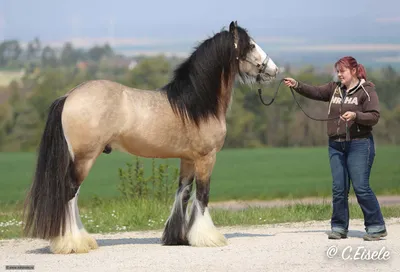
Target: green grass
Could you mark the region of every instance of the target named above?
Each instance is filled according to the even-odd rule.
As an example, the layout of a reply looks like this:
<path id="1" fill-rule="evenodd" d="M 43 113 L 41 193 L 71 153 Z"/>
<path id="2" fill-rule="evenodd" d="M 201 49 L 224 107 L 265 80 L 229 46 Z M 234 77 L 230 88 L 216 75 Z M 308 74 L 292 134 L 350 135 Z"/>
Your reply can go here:
<path id="1" fill-rule="evenodd" d="M 210 201 L 244 199 L 300 198 L 310 196 L 331 196 L 331 178 L 326 147 L 321 148 L 255 149 L 245 149 L 225 150 L 219 153 L 212 177 Z M 134 157 L 123 153 L 113 152 L 112 154 L 100 156 L 88 177 L 82 185 L 79 201 L 81 217 L 86 228 L 93 233 L 106 233 L 124 231 L 162 229 L 169 215 L 173 197 L 173 193 L 168 204 L 157 201 L 123 201 L 117 188 L 118 180 L 118 168 L 125 168 L 126 161 L 134 163 Z M 0 153 L 0 170 L 1 174 L 0 187 L 0 239 L 21 237 L 22 223 L 21 213 L 23 196 L 31 181 L 35 165 L 35 153 Z M 217 226 L 249 225 L 314 220 L 328 220 L 331 215 L 331 203 L 318 205 L 295 205 L 286 207 L 262 208 L 251 208 L 241 211 L 232 211 L 212 209 L 211 214 Z M 371 185 L 376 194 L 400 194 L 398 153 L 400 155 L 400 147 L 392 146 L 387 147 L 379 146 L 372 174 Z M 400 206 L 383 206 L 382 211 L 385 218 L 400 217 Z M 363 218 L 362 213 L 358 205 L 354 203 L 351 207 L 351 218 Z M 143 159 L 146 176 L 150 175 L 151 160 Z M 171 159 L 167 161 L 175 167 L 179 167 L 179 160 Z M 156 160 L 164 164 L 167 160 Z"/>
<path id="2" fill-rule="evenodd" d="M 105 201 L 97 204 L 93 202 L 86 206 L 80 208 L 80 213 L 82 221 L 86 229 L 92 233 L 108 233 L 128 231 L 147 230 L 160 230 L 164 227 L 165 221 L 168 217 L 172 203 L 167 204 L 151 201 L 127 201 L 114 199 Z M 258 225 L 274 223 L 295 222 L 314 220 L 328 220 L 331 215 L 331 205 L 328 203 L 317 205 L 307 205 L 299 204 L 285 207 L 261 208 L 251 208 L 239 211 L 232 211 L 212 208 L 210 212 L 216 226 L 253 225 Z M 6 211 L 0 214 L 0 239 L 18 238 L 22 237 L 22 221 L 20 209 L 13 206 L 9 206 Z M 396 217 L 400 217 L 400 206 L 382 207 L 382 212 L 385 218 Z M 363 214 L 357 204 L 351 204 L 350 209 L 351 219 L 363 218 Z"/>
<path id="3" fill-rule="evenodd" d="M 297 198 L 312 196 L 331 196 L 331 177 L 326 146 L 319 148 L 293 148 L 283 149 L 277 148 L 255 149 L 240 149 L 224 150 L 218 153 L 216 163 L 211 180 L 210 201 L 217 201 L 235 199 L 245 200 L 250 199 Z M 0 203 L 20 202 L 23 198 L 32 178 L 35 164 L 35 153 L 0 153 Z M 126 162 L 134 162 L 134 157 L 123 153 L 114 152 L 108 155 L 103 154 L 98 159 L 81 188 L 80 201 L 89 201 L 95 196 L 108 199 L 121 196 L 117 189 L 118 180 L 118 168 L 124 168 Z M 376 194 L 400 194 L 400 166 L 399 162 L 400 146 L 377 146 L 377 152 L 371 176 L 371 186 Z M 146 177 L 150 174 L 151 159 L 144 159 Z M 179 165 L 179 160 L 171 159 L 167 161 L 177 168 Z M 156 162 L 163 163 L 167 162 L 161 159 Z"/>

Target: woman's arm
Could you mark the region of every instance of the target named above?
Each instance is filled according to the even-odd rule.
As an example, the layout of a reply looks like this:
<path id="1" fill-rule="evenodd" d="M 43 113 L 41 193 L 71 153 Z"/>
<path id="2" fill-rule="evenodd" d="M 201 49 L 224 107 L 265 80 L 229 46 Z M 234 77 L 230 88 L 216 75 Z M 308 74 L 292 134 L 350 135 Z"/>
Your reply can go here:
<path id="1" fill-rule="evenodd" d="M 334 82 L 330 82 L 323 85 L 315 86 L 309 85 L 301 82 L 297 82 L 297 84 L 294 88 L 295 91 L 304 96 L 313 100 L 326 101 L 328 102 L 331 98 L 334 91 L 337 86 L 338 85 Z"/>
<path id="2" fill-rule="evenodd" d="M 357 111 L 356 113 L 355 122 L 359 124 L 364 125 L 372 126 L 377 124 L 379 120 L 380 116 L 380 112 L 379 99 L 377 94 L 375 90 L 368 92 L 369 96 L 369 100 L 367 96 L 362 106 L 362 111 Z"/>

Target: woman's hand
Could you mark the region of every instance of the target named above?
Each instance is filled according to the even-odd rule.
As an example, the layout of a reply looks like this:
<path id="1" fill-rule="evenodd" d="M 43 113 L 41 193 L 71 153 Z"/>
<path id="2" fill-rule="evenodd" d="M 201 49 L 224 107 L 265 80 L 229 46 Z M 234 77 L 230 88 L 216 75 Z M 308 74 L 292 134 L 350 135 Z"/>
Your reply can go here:
<path id="1" fill-rule="evenodd" d="M 297 85 L 297 81 L 295 79 L 291 78 L 284 78 L 284 82 L 286 86 L 291 87 L 296 87 Z"/>
<path id="2" fill-rule="evenodd" d="M 351 121 L 355 119 L 356 117 L 356 113 L 351 111 L 348 111 L 344 113 L 340 118 L 344 121 Z"/>

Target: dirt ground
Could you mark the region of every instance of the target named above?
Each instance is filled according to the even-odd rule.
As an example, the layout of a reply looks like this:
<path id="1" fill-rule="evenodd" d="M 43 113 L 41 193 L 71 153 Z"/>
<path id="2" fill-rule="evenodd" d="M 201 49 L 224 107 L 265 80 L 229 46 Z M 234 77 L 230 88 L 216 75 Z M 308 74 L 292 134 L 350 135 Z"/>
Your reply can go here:
<path id="1" fill-rule="evenodd" d="M 387 219 L 388 236 L 379 241 L 369 242 L 363 241 L 364 228 L 362 220 L 351 220 L 349 238 L 340 240 L 328 240 L 326 233 L 329 229 L 329 221 L 268 225 L 248 227 L 232 227 L 218 228 L 228 239 L 228 245 L 220 248 L 199 248 L 184 246 L 165 247 L 160 244 L 161 231 L 131 232 L 103 235 L 98 234 L 94 235 L 99 244 L 100 248 L 86 254 L 56 255 L 50 253 L 47 242 L 40 240 L 28 240 L 24 239 L 0 241 L 0 270 L 4 271 L 6 265 L 34 265 L 34 271 L 164 271 L 269 271 L 400 271 L 400 218 Z"/>
<path id="2" fill-rule="evenodd" d="M 258 200 L 252 201 L 230 201 L 218 202 L 210 203 L 209 206 L 213 208 L 220 208 L 225 209 L 236 210 L 245 209 L 251 207 L 259 207 L 263 208 L 272 207 L 277 207 L 289 205 L 300 204 L 331 204 L 331 198 L 307 197 L 308 198 L 290 200 L 286 199 L 281 200 L 259 201 Z M 386 195 L 381 196 L 377 196 L 379 202 L 381 206 L 400 205 L 400 195 Z M 349 197 L 349 203 L 357 204 L 357 201 L 355 197 Z"/>

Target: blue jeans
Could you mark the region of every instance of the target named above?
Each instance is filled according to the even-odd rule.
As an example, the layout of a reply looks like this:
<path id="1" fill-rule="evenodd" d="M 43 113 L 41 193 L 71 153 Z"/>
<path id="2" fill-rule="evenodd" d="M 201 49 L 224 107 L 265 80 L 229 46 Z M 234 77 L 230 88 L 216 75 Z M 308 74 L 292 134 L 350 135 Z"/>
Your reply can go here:
<path id="1" fill-rule="evenodd" d="M 331 221 L 331 225 L 332 231 L 336 231 L 342 233 L 348 233 L 349 217 L 348 196 L 350 187 L 350 180 L 351 180 L 357 200 L 363 212 L 365 229 L 369 233 L 373 233 L 385 230 L 385 223 L 381 211 L 380 206 L 375 195 L 370 187 L 369 180 L 371 169 L 375 155 L 375 146 L 373 136 L 370 136 L 369 138 L 340 142 L 329 139 L 329 154 L 331 170 L 333 181 L 332 191 L 333 203 L 333 211 Z"/>

